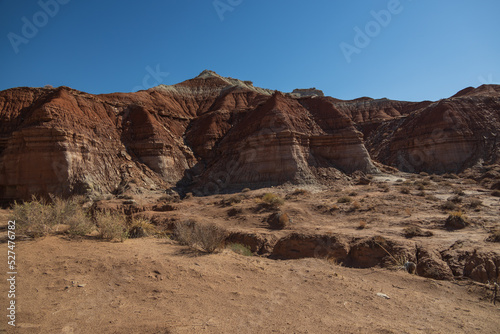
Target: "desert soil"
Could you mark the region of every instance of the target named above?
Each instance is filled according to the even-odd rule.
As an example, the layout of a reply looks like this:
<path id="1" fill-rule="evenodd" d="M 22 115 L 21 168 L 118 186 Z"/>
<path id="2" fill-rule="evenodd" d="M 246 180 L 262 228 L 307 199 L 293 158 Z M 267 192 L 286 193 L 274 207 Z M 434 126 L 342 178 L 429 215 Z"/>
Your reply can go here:
<path id="1" fill-rule="evenodd" d="M 471 280 L 440 281 L 376 266 L 363 269 L 347 268 L 327 259 L 309 258 L 291 260 L 277 260 L 262 256 L 244 256 L 225 249 L 213 254 L 203 254 L 166 238 L 129 239 L 123 242 L 104 242 L 91 237 L 72 239 L 64 235 L 54 235 L 34 240 L 17 241 L 16 249 L 18 268 L 16 299 L 17 303 L 16 329 L 9 327 L 4 315 L 0 327 L 5 333 L 500 333 L 500 304 L 491 303 L 491 291 Z M 242 201 L 228 206 L 219 203 L 236 195 L 219 195 L 202 198 L 192 197 L 172 204 L 168 212 L 138 212 L 171 222 L 193 219 L 200 222 L 213 222 L 230 230 L 272 235 L 279 238 L 291 233 L 338 233 L 348 236 L 370 237 L 378 234 L 396 240 L 406 240 L 402 235 L 403 227 L 418 226 L 433 232 L 432 237 L 411 239 L 430 247 L 446 248 L 460 240 L 465 240 L 481 251 L 498 252 L 498 243 L 485 242 L 491 228 L 498 226 L 499 199 L 475 183 L 462 180 L 427 180 L 425 196 L 421 196 L 417 180 L 403 184 L 403 180 L 383 177 L 365 186 L 348 185 L 337 189 L 312 188 L 298 195 L 285 188 L 263 189 L 240 194 Z M 282 231 L 270 231 L 263 221 L 269 212 L 258 210 L 261 194 L 270 191 L 281 194 L 286 200 L 282 208 L 293 218 L 293 223 Z M 440 207 L 448 197 L 453 197 L 458 187 L 464 191 L 459 208 L 467 212 L 473 224 L 464 230 L 450 232 L 443 229 L 442 224 L 447 215 Z M 136 196 L 137 206 L 147 208 L 147 202 L 161 202 L 161 199 Z M 5 313 L 7 284 L 4 278 L 0 283 L 2 307 Z M 358 205 L 353 209 L 353 203 L 338 204 L 338 198 L 349 194 Z M 0 214 L 4 235 L 9 212 L 4 210 Z M 468 204 L 473 198 L 483 201 L 478 209 L 469 208 Z M 231 207 L 239 210 L 236 216 L 227 215 Z M 401 194 L 401 187 L 410 187 L 410 194 Z M 366 222 L 365 229 L 359 229 L 360 221 Z M 6 252 L 7 243 L 0 243 L 0 247 Z M 6 256 L 1 269 L 6 273 Z M 116 198 L 107 205 L 114 205 Z"/>

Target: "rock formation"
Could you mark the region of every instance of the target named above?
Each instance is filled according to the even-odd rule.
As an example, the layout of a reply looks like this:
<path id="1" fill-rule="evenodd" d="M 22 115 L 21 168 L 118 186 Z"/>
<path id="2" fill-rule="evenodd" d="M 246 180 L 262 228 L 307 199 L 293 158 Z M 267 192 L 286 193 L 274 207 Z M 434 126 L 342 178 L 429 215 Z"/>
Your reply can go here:
<path id="1" fill-rule="evenodd" d="M 254 87 L 252 82 L 223 77 L 211 71 L 204 71 L 196 78 L 171 86 L 162 85 L 145 91 L 99 95 L 87 94 L 67 87 L 51 88 L 14 88 L 0 92 L 0 199 L 9 200 L 53 193 L 57 195 L 118 193 L 126 188 L 139 192 L 175 186 L 203 194 L 208 194 L 246 187 L 257 187 L 285 183 L 314 183 L 341 173 L 360 171 L 367 173 L 378 172 L 371 159 L 407 171 L 457 172 L 481 162 L 499 163 L 498 135 L 500 116 L 500 87 L 492 85 L 466 89 L 451 98 L 435 102 L 406 102 L 364 98 L 348 101 L 325 97 L 320 90 L 297 90 L 290 94 Z"/>

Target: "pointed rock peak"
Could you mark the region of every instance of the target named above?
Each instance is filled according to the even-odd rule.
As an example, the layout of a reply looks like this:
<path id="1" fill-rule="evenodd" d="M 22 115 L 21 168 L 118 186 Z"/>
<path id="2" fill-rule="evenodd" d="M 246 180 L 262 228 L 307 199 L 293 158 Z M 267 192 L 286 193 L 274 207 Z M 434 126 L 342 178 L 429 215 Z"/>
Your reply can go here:
<path id="1" fill-rule="evenodd" d="M 223 77 L 219 75 L 215 72 L 210 70 L 205 70 L 199 74 L 196 78 L 199 79 L 218 78 L 222 78 Z"/>

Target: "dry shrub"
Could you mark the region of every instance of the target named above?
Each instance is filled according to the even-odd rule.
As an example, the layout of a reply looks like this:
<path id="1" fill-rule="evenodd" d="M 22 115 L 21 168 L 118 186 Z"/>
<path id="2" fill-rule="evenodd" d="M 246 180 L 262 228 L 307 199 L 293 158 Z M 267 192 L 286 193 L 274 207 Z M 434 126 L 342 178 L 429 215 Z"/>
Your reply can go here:
<path id="1" fill-rule="evenodd" d="M 406 227 L 403 231 L 403 235 L 407 238 L 420 237 L 429 237 L 433 235 L 433 233 L 429 231 L 423 231 L 420 227 L 416 226 L 408 226 L 410 227 Z"/>
<path id="2" fill-rule="evenodd" d="M 35 238 L 44 236 L 52 232 L 57 223 L 53 219 L 53 213 L 51 207 L 42 200 L 40 200 L 33 196 L 31 201 L 20 204 L 15 202 L 12 208 L 13 210 L 10 220 L 16 221 L 16 228 L 19 233 Z"/>
<path id="3" fill-rule="evenodd" d="M 271 193 L 267 193 L 263 195 L 262 200 L 263 203 L 270 208 L 275 209 L 279 208 L 280 206 L 284 204 L 285 200 L 281 197 L 278 195 Z"/>
<path id="4" fill-rule="evenodd" d="M 450 201 L 456 204 L 461 203 L 462 203 L 462 198 L 458 195 L 454 195 L 456 196 L 453 196 L 449 198 L 448 197 L 448 201 Z"/>
<path id="5" fill-rule="evenodd" d="M 95 225 L 92 221 L 90 214 L 81 208 L 80 208 L 74 212 L 72 216 L 68 217 L 67 222 L 69 226 L 68 233 L 73 236 L 82 236 L 86 235 L 90 233 L 95 230 Z"/>
<path id="6" fill-rule="evenodd" d="M 348 196 L 344 196 L 340 197 L 337 201 L 339 204 L 348 203 L 352 202 L 352 198 Z"/>
<path id="7" fill-rule="evenodd" d="M 175 237 L 180 243 L 195 249 L 200 249 L 207 253 L 212 253 L 221 247 L 227 236 L 227 231 L 213 224 L 199 224 L 192 220 L 182 222 L 177 222 L 175 225 Z"/>
<path id="8" fill-rule="evenodd" d="M 477 208 L 481 206 L 482 206 L 482 201 L 478 199 L 471 199 L 470 203 L 469 204 L 470 207 L 473 208 Z"/>
<path id="9" fill-rule="evenodd" d="M 461 211 L 456 211 L 454 212 L 450 212 L 449 216 L 446 220 L 445 224 L 445 228 L 449 230 L 462 229 L 468 226 L 469 224 L 468 220 L 464 213 Z"/>
<path id="10" fill-rule="evenodd" d="M 410 194 L 410 188 L 405 186 L 406 187 L 402 187 L 400 191 L 402 194 Z"/>
<path id="11" fill-rule="evenodd" d="M 299 195 L 308 195 L 310 194 L 310 190 L 309 192 L 308 190 L 299 188 L 300 189 L 295 189 L 292 193 L 292 195 L 298 196 Z"/>
<path id="12" fill-rule="evenodd" d="M 358 226 L 357 229 L 361 230 L 366 228 L 367 224 L 366 221 L 360 221 Z"/>
<path id="13" fill-rule="evenodd" d="M 134 218 L 131 223 L 128 229 L 128 236 L 131 238 L 139 238 L 151 236 L 156 235 L 157 231 L 156 227 L 147 220 L 143 218 Z"/>
<path id="14" fill-rule="evenodd" d="M 48 203 L 33 196 L 31 201 L 20 204 L 14 203 L 12 216 L 12 220 L 16 220 L 16 224 L 19 232 L 35 238 L 44 236 L 51 233 L 56 232 L 56 227 L 61 224 L 69 225 L 68 233 L 71 235 L 85 235 L 89 233 L 93 230 L 94 226 L 88 214 L 82 207 L 82 198 L 78 197 L 74 197 L 69 199 L 62 199 L 51 195 L 51 203 Z"/>
<path id="15" fill-rule="evenodd" d="M 352 212 L 360 209 L 361 208 L 361 204 L 357 201 L 353 201 L 349 210 L 350 211 Z"/>
<path id="16" fill-rule="evenodd" d="M 236 196 L 232 196 L 226 199 L 222 199 L 219 203 L 223 206 L 229 206 L 243 202 L 244 196 L 240 195 L 234 195 Z"/>
<path id="17" fill-rule="evenodd" d="M 487 239 L 487 241 L 492 242 L 500 242 L 500 228 L 496 228 L 498 229 L 495 229 L 490 232 L 490 236 Z"/>
<path id="18" fill-rule="evenodd" d="M 454 203 L 448 200 L 446 202 L 441 205 L 441 209 L 445 211 L 452 211 L 457 209 L 457 205 Z"/>
<path id="19" fill-rule="evenodd" d="M 500 197 L 500 190 L 496 190 L 492 192 L 491 195 L 495 197 Z"/>
<path id="20" fill-rule="evenodd" d="M 114 214 L 107 212 L 96 212 L 95 217 L 99 233 L 99 238 L 107 240 L 119 240 L 122 242 L 128 238 L 128 233 L 126 223 L 126 217 L 121 214 Z"/>
<path id="21" fill-rule="evenodd" d="M 278 212 L 271 214 L 267 219 L 267 221 L 271 229 L 281 230 L 288 226 L 292 221 L 288 214 L 283 212 Z"/>
<path id="22" fill-rule="evenodd" d="M 241 192 L 244 193 L 249 192 L 252 190 L 249 188 L 244 188 L 244 190 L 243 188 Z"/>

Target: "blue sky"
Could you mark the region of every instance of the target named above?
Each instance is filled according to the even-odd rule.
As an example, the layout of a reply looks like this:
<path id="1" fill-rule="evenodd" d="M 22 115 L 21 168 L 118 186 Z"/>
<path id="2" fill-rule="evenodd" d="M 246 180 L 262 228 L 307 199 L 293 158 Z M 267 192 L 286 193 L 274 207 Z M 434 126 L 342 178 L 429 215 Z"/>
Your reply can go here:
<path id="1" fill-rule="evenodd" d="M 141 87 L 148 88 L 159 83 L 174 84 L 193 77 L 205 69 L 211 69 L 222 75 L 252 81 L 257 86 L 288 92 L 296 88 L 316 87 L 333 97 L 349 99 L 365 96 L 415 101 L 445 98 L 468 86 L 478 86 L 484 83 L 500 83 L 500 2 L 496 0 L 467 1 L 461 0 L 396 0 L 344 1 L 252 0 L 100 1 L 56 0 L 26 1 L 0 0 L 0 90 L 20 86 L 63 85 L 91 93 L 129 92 Z M 153 76 L 149 72 L 161 72 Z"/>

